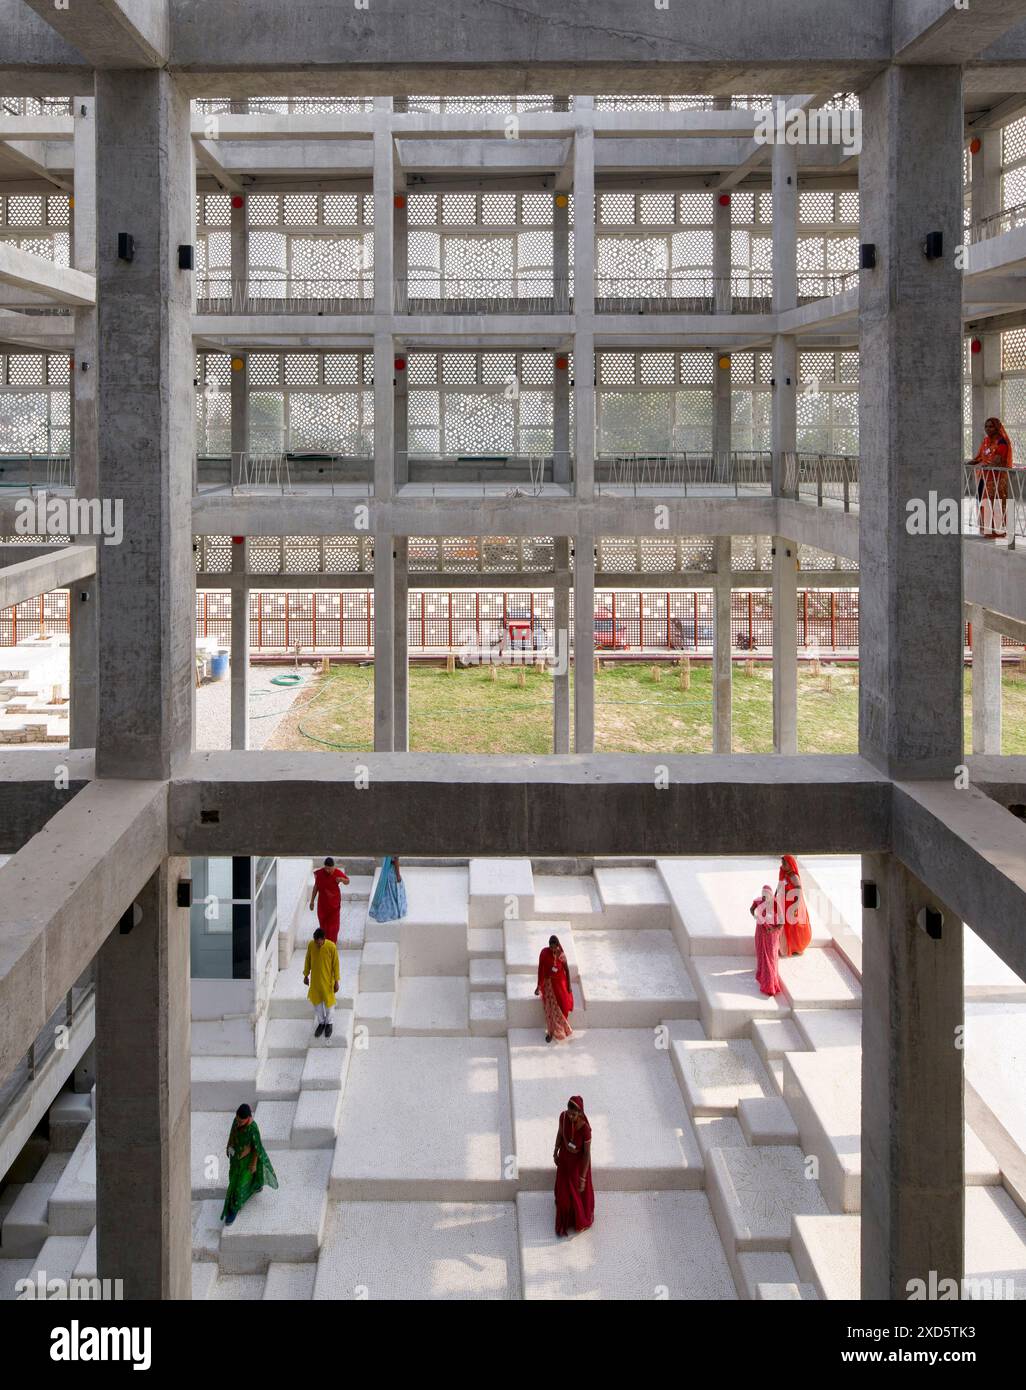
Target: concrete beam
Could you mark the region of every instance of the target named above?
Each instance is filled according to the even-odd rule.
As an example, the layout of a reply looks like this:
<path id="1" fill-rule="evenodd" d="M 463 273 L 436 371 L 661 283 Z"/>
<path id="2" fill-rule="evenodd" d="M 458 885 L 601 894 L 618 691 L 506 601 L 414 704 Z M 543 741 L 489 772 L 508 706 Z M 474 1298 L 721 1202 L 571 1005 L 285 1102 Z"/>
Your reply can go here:
<path id="1" fill-rule="evenodd" d="M 167 792 L 166 783 L 108 780 L 94 783 L 74 796 L 0 871 L 0 1083 L 6 1080 L 67 991 L 71 988 L 165 855 Z"/>
<path id="2" fill-rule="evenodd" d="M 56 748 L 48 751 L 29 750 L 0 753 L 0 854 L 17 854 L 75 796 L 91 783 L 94 776 L 93 753 Z"/>
<path id="3" fill-rule="evenodd" d="M 1026 17 L 1026 8 L 1021 0 L 972 0 L 971 6 L 954 4 L 952 0 L 895 0 L 893 11 L 893 54 L 895 62 L 923 64 L 960 64 L 983 53 Z"/>
<path id="4" fill-rule="evenodd" d="M 0 610 L 11 607 L 28 599 L 68 586 L 78 580 L 94 575 L 96 571 L 96 548 L 90 545 L 58 547 L 48 554 L 10 565 L 0 570 Z"/>
<path id="5" fill-rule="evenodd" d="M 1026 935 L 1022 927 L 1026 903 L 1026 825 L 976 786 L 958 790 L 952 782 L 895 783 L 893 801 L 893 849 L 903 862 L 1022 979 L 1026 979 Z"/>
<path id="6" fill-rule="evenodd" d="M 381 855 L 389 843 L 412 855 L 550 854 L 554 855 L 681 854 L 777 853 L 784 843 L 802 854 L 850 852 L 854 845 L 880 850 L 889 844 L 889 783 L 866 762 L 856 757 L 617 755 L 489 758 L 439 754 L 389 754 L 275 753 L 195 753 L 171 781 L 169 852 L 187 855 L 307 854 L 327 823 L 337 827 L 353 855 Z M 654 766 L 665 766 L 670 786 L 657 790 Z M 359 791 L 361 766 L 365 771 L 367 788 Z"/>
<path id="7" fill-rule="evenodd" d="M 75 0 L 60 9 L 50 0 L 24 0 L 25 4 L 50 25 L 95 68 L 130 69 L 163 67 L 170 56 L 169 0 Z"/>
<path id="8" fill-rule="evenodd" d="M 50 300 L 69 305 L 88 306 L 96 303 L 96 278 L 78 270 L 60 266 L 39 256 L 22 250 L 9 243 L 0 242 L 0 284 L 7 284 L 19 289 L 41 293 Z"/>

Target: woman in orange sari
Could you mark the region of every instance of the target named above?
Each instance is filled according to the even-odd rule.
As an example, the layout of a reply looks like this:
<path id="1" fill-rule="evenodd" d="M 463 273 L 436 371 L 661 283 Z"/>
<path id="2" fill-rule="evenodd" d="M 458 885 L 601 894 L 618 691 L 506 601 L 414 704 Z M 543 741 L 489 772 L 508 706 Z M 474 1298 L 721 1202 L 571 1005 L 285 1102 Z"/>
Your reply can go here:
<path id="1" fill-rule="evenodd" d="M 1001 421 L 996 416 L 985 420 L 985 435 L 974 461 L 978 466 L 976 471 L 977 491 L 981 514 L 980 519 L 981 535 L 986 538 L 1000 539 L 1005 537 L 1009 473 L 1013 466 L 1013 451 L 1011 441 Z"/>
<path id="2" fill-rule="evenodd" d="M 570 1098 L 566 1110 L 561 1113 L 553 1156 L 556 1167 L 554 1196 L 556 1209 L 555 1230 L 558 1236 L 568 1235 L 571 1228 L 581 1232 L 593 1225 L 595 1200 L 591 1167 L 591 1129 L 583 1109 L 583 1099 L 579 1094 Z"/>
<path id="3" fill-rule="evenodd" d="M 539 958 L 537 986 L 534 994 L 541 997 L 545 1015 L 546 1027 L 545 1042 L 568 1040 L 574 1034 L 568 1017 L 574 1006 L 568 961 L 557 936 L 549 937 L 549 945 L 541 951 Z"/>
<path id="4" fill-rule="evenodd" d="M 779 918 L 783 923 L 784 930 L 781 945 L 781 955 L 801 955 L 810 944 L 812 937 L 811 926 L 796 859 L 790 855 L 783 855 L 781 861 L 778 877 Z"/>

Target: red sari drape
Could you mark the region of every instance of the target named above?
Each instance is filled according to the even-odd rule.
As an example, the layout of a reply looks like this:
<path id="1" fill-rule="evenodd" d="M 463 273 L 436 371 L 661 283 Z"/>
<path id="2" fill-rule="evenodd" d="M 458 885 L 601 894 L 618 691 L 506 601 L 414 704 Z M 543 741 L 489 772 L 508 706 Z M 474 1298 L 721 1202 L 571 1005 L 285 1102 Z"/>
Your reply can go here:
<path id="1" fill-rule="evenodd" d="M 571 1098 L 582 1110 L 582 1124 L 575 1128 L 566 1110 L 560 1114 L 556 1149 L 555 1212 L 555 1230 L 557 1235 L 567 1235 L 570 1229 L 584 1231 L 593 1224 L 595 1203 L 591 1166 L 589 1161 L 584 1191 L 580 1191 L 580 1181 L 585 1162 L 590 1158 L 590 1150 L 584 1147 L 590 1144 L 592 1133 L 587 1117 L 583 1115 L 583 1101 L 578 1097 Z"/>
<path id="2" fill-rule="evenodd" d="M 783 928 L 778 920 L 777 905 L 767 888 L 764 895 L 755 900 L 750 907 L 755 918 L 756 979 L 762 993 L 768 996 L 775 996 L 782 991 L 777 965 L 780 941 Z"/>
<path id="3" fill-rule="evenodd" d="M 785 855 L 778 876 L 778 897 L 782 910 L 777 912 L 783 918 L 783 936 L 781 942 L 781 953 L 785 955 L 801 955 L 811 942 L 812 931 L 797 864 L 793 856 Z"/>
<path id="4" fill-rule="evenodd" d="M 327 939 L 337 944 L 340 928 L 341 896 L 339 882 L 348 883 L 348 877 L 336 867 L 329 868 L 321 867 L 314 873 L 314 881 L 317 892 L 316 906 L 319 926 L 324 932 Z"/>
<path id="5" fill-rule="evenodd" d="M 995 437 L 985 436 L 976 457 L 977 466 L 976 475 L 978 484 L 977 493 L 981 508 L 981 535 L 990 538 L 1001 538 L 1005 536 L 1005 516 L 1007 508 L 1009 472 L 1013 464 L 1011 440 L 1002 428 Z"/>
<path id="6" fill-rule="evenodd" d="M 571 1036 L 573 1031 L 569 1021 L 569 1015 L 573 1009 L 573 999 L 568 962 L 564 953 L 559 957 L 547 946 L 540 952 L 537 985 L 544 1007 L 547 1033 L 557 1041 L 561 1041 Z"/>

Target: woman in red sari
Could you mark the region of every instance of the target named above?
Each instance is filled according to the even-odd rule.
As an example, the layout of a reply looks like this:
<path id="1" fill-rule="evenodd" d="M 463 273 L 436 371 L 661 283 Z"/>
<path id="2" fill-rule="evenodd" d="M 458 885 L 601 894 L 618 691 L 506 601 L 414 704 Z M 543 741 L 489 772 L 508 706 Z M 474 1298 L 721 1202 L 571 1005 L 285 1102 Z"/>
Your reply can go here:
<path id="1" fill-rule="evenodd" d="M 751 903 L 750 912 L 755 917 L 756 979 L 762 993 L 768 996 L 778 995 L 782 989 L 777 967 L 778 953 L 783 923 L 779 920 L 778 903 L 770 885 L 764 885 L 761 896 Z"/>
<path id="2" fill-rule="evenodd" d="M 537 984 L 535 995 L 541 997 L 545 1015 L 546 1027 L 545 1042 L 568 1040 L 574 1034 L 568 1017 L 574 1006 L 568 961 L 557 936 L 549 937 L 549 945 L 540 952 Z"/>
<path id="3" fill-rule="evenodd" d="M 982 537 L 999 539 L 1005 537 L 1009 473 L 1013 466 L 1013 453 L 1011 441 L 1000 419 L 992 417 L 985 421 L 985 435 L 974 461 L 978 466 L 976 471 L 977 493 L 981 511 L 980 524 Z"/>
<path id="4" fill-rule="evenodd" d="M 337 945 L 340 928 L 341 896 L 339 883 L 348 885 L 350 881 L 344 870 L 337 867 L 333 858 L 328 857 L 314 875 L 314 884 L 310 901 L 311 912 L 316 904 L 319 926 L 326 938 Z"/>
<path id="5" fill-rule="evenodd" d="M 781 857 L 777 890 L 779 902 L 777 916 L 784 929 L 782 941 L 782 954 L 789 956 L 802 954 L 812 941 L 812 931 L 796 859 L 790 855 L 785 855 Z"/>
<path id="6" fill-rule="evenodd" d="M 583 1098 L 577 1095 L 570 1098 L 566 1110 L 561 1113 L 553 1156 L 556 1167 L 555 1192 L 555 1231 L 558 1236 L 568 1235 L 571 1228 L 581 1232 L 593 1225 L 595 1201 L 591 1167 L 591 1129 L 583 1109 Z"/>

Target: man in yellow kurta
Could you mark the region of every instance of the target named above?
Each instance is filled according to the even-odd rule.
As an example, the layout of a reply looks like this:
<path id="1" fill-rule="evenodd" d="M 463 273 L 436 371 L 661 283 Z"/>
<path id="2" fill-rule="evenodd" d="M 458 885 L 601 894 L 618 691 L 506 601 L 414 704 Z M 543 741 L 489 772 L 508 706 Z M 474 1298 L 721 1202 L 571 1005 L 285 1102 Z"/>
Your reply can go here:
<path id="1" fill-rule="evenodd" d="M 317 928 L 307 948 L 304 965 L 304 984 L 309 986 L 308 998 L 315 1008 L 316 1026 L 315 1037 L 325 1036 L 330 1038 L 333 1031 L 330 1015 L 340 983 L 340 965 L 338 952 L 334 943 L 326 939 L 323 929 Z"/>

